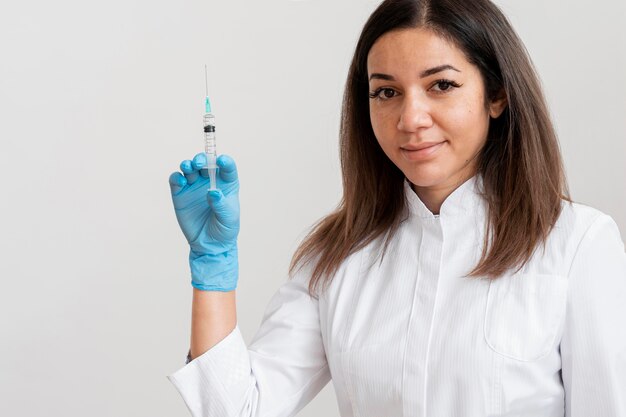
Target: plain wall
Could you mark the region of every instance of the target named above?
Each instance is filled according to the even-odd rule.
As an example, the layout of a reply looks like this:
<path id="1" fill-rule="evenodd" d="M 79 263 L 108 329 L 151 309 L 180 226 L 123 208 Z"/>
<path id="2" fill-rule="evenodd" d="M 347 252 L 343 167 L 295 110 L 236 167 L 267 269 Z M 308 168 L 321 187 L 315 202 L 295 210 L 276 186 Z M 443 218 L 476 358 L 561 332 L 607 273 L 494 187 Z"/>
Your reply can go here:
<path id="1" fill-rule="evenodd" d="M 217 124 L 218 152 L 234 156 L 239 168 L 241 187 L 240 275 L 237 299 L 239 325 L 247 341 L 253 337 L 269 299 L 284 281 L 291 255 L 309 227 L 336 206 L 341 195 L 338 149 L 339 110 L 349 63 L 363 23 L 380 2 L 367 0 L 253 1 L 208 1 L 114 0 L 104 2 L 40 1 L 4 2 L 0 9 L 0 166 L 2 170 L 0 293 L 0 416 L 54 417 L 188 416 L 184 402 L 166 376 L 184 365 L 190 337 L 191 288 L 187 261 L 188 247 L 175 219 L 167 179 L 182 161 L 203 150 L 204 63 L 209 67 L 209 91 Z M 573 198 L 613 216 L 626 237 L 626 82 L 626 2 L 619 0 L 504 1 L 499 1 L 525 43 L 540 74 L 560 138 Z M 299 414 L 303 416 L 338 416 L 332 382 Z"/>

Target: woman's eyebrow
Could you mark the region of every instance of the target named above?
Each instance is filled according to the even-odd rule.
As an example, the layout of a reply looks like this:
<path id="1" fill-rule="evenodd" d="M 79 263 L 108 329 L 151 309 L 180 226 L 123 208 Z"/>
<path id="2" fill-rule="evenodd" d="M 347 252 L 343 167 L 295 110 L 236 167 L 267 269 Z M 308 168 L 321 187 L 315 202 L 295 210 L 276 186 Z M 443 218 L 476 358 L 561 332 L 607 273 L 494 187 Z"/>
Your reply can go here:
<path id="1" fill-rule="evenodd" d="M 434 74 L 442 71 L 450 69 L 458 72 L 462 72 L 449 64 L 445 64 L 439 66 L 433 67 L 425 70 L 420 73 L 420 79 Z M 380 79 L 384 80 L 395 81 L 395 78 L 391 75 L 379 73 L 374 73 L 370 76 L 369 80 L 376 79 Z"/>

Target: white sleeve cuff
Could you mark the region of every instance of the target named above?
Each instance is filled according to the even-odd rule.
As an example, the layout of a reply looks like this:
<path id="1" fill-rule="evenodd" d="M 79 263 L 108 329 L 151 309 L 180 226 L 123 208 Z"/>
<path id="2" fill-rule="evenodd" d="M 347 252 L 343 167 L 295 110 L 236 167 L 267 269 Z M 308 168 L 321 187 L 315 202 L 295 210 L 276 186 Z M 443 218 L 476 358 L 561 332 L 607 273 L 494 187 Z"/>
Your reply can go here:
<path id="1" fill-rule="evenodd" d="M 251 369 L 247 347 L 237 324 L 232 332 L 210 349 L 167 377 L 180 393 L 192 415 L 198 417 L 202 415 L 221 416 L 228 416 L 237 415 L 248 390 L 254 383 L 254 379 L 251 374 Z"/>

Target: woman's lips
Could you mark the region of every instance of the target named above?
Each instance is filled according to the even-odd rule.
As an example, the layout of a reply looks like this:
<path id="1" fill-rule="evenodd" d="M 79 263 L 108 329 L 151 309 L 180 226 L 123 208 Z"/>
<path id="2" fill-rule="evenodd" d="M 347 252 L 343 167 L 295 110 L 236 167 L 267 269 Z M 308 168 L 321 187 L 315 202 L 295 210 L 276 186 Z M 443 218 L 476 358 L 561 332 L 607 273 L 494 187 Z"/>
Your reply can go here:
<path id="1" fill-rule="evenodd" d="M 401 152 L 404 158 L 410 161 L 419 161 L 423 160 L 428 159 L 434 156 L 438 150 L 442 147 L 445 141 L 441 142 L 425 148 L 417 150 L 413 150 L 401 148 Z"/>

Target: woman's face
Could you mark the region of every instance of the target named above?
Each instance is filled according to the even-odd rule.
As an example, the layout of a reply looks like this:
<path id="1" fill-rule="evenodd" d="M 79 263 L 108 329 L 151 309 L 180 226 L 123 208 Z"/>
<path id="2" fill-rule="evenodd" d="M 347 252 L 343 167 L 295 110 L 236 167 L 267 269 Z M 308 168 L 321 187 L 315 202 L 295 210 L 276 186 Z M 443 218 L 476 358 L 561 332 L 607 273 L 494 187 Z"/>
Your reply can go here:
<path id="1" fill-rule="evenodd" d="M 477 157 L 486 140 L 490 117 L 498 117 L 505 106 L 505 99 L 490 103 L 485 109 L 484 84 L 479 69 L 467 61 L 462 50 L 427 29 L 404 29 L 386 33 L 375 42 L 368 55 L 367 63 L 370 97 L 370 117 L 374 133 L 385 154 L 405 175 L 419 195 L 425 193 L 443 194 L 443 200 L 452 190 L 476 173 Z"/>

